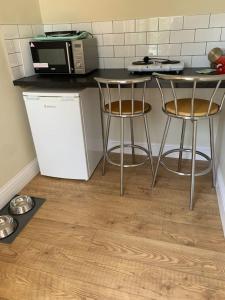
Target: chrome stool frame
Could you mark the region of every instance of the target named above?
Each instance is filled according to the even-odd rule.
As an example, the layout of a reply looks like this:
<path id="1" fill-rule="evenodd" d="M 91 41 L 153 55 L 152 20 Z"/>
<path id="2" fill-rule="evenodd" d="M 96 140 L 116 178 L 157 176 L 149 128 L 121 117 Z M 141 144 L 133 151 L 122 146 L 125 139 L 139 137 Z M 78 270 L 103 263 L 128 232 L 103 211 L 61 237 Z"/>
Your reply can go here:
<path id="1" fill-rule="evenodd" d="M 214 102 L 215 97 L 221 84 L 225 79 L 225 75 L 205 75 L 193 76 L 171 75 L 154 73 L 160 92 L 162 100 L 162 110 L 167 115 L 167 119 L 160 148 L 158 159 L 153 179 L 153 187 L 155 186 L 159 165 L 161 165 L 168 170 L 178 175 L 191 177 L 190 196 L 190 210 L 193 210 L 195 185 L 195 177 L 204 175 L 208 173 L 212 170 L 212 184 L 215 188 L 215 164 L 214 141 L 213 118 L 215 115 L 221 111 L 225 97 L 225 93 L 224 92 L 219 104 Z M 197 138 L 197 125 L 199 120 L 208 118 L 209 122 L 210 144 L 211 157 L 201 152 L 196 150 Z M 180 148 L 171 150 L 164 153 L 163 152 L 171 121 L 174 117 L 182 120 L 182 127 L 180 144 Z M 197 84 L 202 82 L 217 82 L 209 101 L 204 99 L 197 99 L 196 94 Z M 193 82 L 192 95 L 190 98 L 178 99 L 176 93 L 175 84 L 181 82 Z M 191 171 L 192 172 L 188 173 L 181 172 L 182 160 L 183 152 L 192 152 Z M 169 168 L 164 161 L 165 157 L 172 153 L 176 153 L 179 152 L 178 167 L 177 171 Z M 188 120 L 192 122 L 192 145 L 191 149 L 187 148 L 184 148 L 184 141 L 186 124 Z M 209 162 L 209 167 L 200 172 L 196 173 L 195 170 L 196 154 L 200 155 Z M 166 101 L 161 81 L 165 81 L 165 80 L 170 82 L 173 97 L 172 101 Z M 208 101 L 204 103 L 206 109 L 205 113 L 197 113 L 197 104 L 201 101 Z M 182 112 L 181 106 L 179 101 L 186 101 L 186 105 L 188 104 L 189 111 L 187 113 L 187 106 Z M 172 103 L 174 112 L 168 110 L 168 103 Z"/>
<path id="2" fill-rule="evenodd" d="M 143 77 L 139 78 L 121 80 L 100 78 L 95 78 L 98 84 L 100 93 L 102 114 L 107 116 L 105 131 L 103 125 L 103 157 L 102 174 L 105 175 L 105 167 L 106 161 L 116 166 L 120 166 L 120 195 L 124 195 L 124 168 L 135 167 L 142 165 L 148 160 L 149 160 L 153 176 L 154 173 L 152 152 L 147 115 L 151 110 L 151 106 L 145 102 L 145 95 L 147 82 L 152 79 L 150 77 Z M 134 143 L 133 119 L 138 117 L 143 117 L 146 137 L 148 149 Z M 120 145 L 108 149 L 108 145 L 110 126 L 112 117 L 120 119 Z M 124 144 L 124 123 L 125 119 L 130 119 L 130 134 L 131 144 Z M 132 164 L 124 164 L 124 148 L 131 148 L 132 154 Z M 138 149 L 146 153 L 146 157 L 141 163 L 135 163 L 135 149 Z M 111 160 L 109 156 L 112 151 L 120 148 L 120 163 L 117 163 Z M 142 89 L 142 95 L 141 100 L 135 100 L 135 84 L 141 85 Z M 129 100 L 123 99 L 121 89 L 124 88 L 131 88 L 131 96 Z M 127 111 L 123 109 L 126 101 L 128 101 L 131 109 Z M 111 95 L 114 88 L 117 93 L 117 97 Z M 117 111 L 112 107 L 116 104 L 118 104 Z M 136 109 L 137 101 L 139 106 L 138 110 Z M 105 118 L 102 115 L 102 124 Z"/>

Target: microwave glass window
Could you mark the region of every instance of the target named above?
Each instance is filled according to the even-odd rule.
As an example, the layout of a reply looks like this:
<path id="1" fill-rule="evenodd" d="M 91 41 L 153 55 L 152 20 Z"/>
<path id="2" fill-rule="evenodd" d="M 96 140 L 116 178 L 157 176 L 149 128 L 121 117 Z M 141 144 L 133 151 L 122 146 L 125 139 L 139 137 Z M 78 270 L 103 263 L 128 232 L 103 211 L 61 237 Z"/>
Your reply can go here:
<path id="1" fill-rule="evenodd" d="M 66 63 L 65 50 L 63 49 L 38 49 L 38 51 L 39 59 L 40 63 L 47 63 L 50 65 L 65 65 Z"/>

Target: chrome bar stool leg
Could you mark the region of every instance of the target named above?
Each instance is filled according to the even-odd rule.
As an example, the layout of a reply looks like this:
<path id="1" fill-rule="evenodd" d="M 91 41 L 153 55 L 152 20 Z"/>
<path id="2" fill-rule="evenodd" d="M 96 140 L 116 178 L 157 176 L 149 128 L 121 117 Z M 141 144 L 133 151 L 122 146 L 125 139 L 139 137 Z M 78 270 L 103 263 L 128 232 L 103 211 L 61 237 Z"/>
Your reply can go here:
<path id="1" fill-rule="evenodd" d="M 134 135 L 133 124 L 133 120 L 134 119 L 130 118 L 130 124 L 131 138 L 131 145 L 134 145 Z M 132 162 L 135 163 L 135 151 L 133 146 L 132 149 Z"/>
<path id="2" fill-rule="evenodd" d="M 122 117 L 120 121 L 120 127 L 121 125 L 120 132 L 120 166 L 121 170 L 120 179 L 120 195 L 123 196 L 124 192 L 124 118 Z"/>
<path id="3" fill-rule="evenodd" d="M 192 159 L 191 176 L 191 182 L 190 199 L 190 210 L 193 210 L 194 195 L 195 187 L 195 171 L 196 153 L 196 147 L 197 129 L 197 122 L 198 121 L 194 120 L 192 122 L 193 129 L 192 136 Z"/>
<path id="4" fill-rule="evenodd" d="M 104 138 L 104 147 L 103 160 L 102 171 L 102 175 L 105 175 L 105 167 L 106 161 L 107 151 L 108 145 L 109 133 L 111 120 L 111 116 L 109 115 L 107 115 L 107 121 L 106 130 Z"/>
<path id="5" fill-rule="evenodd" d="M 143 116 L 144 120 L 145 129 L 147 144 L 148 148 L 149 160 L 152 172 L 152 176 L 154 176 L 154 170 L 153 159 L 152 150 L 150 136 L 148 122 L 147 115 L 145 115 Z"/>
<path id="6" fill-rule="evenodd" d="M 180 144 L 180 149 L 183 150 L 184 142 L 185 133 L 186 125 L 186 120 L 184 119 L 183 118 L 182 125 L 181 139 Z M 182 170 L 181 169 L 182 163 L 183 152 L 181 150 L 179 153 L 178 167 L 178 171 Z"/>
<path id="7" fill-rule="evenodd" d="M 106 122 L 102 122 L 103 131 L 103 168 L 102 172 L 105 173 L 105 166 L 106 162 L 111 164 L 120 168 L 120 195 L 124 195 L 124 169 L 127 168 L 137 167 L 143 165 L 149 158 L 150 150 L 143 146 L 135 144 L 134 127 L 133 129 L 134 123 L 133 118 L 142 116 L 150 112 L 152 108 L 150 104 L 146 102 L 146 93 L 147 83 L 151 80 L 151 76 L 144 76 L 142 77 L 138 77 L 131 79 L 112 79 L 96 77 L 94 78 L 98 84 L 100 96 L 101 110 L 108 118 Z M 120 122 L 120 144 L 113 147 L 108 147 L 108 142 L 110 131 L 110 120 L 109 116 L 114 118 Z M 125 119 L 130 119 L 130 136 L 131 142 L 125 144 L 124 137 L 124 127 Z M 124 152 L 125 148 L 132 149 L 132 155 L 133 163 L 130 161 L 126 162 Z M 111 152 L 120 148 L 120 161 L 113 160 L 110 156 Z M 145 155 L 141 161 L 137 162 L 135 155 L 136 151 L 135 149 L 142 151 Z M 130 90 L 130 97 L 124 99 L 124 91 L 123 87 Z M 136 95 L 135 88 L 139 87 L 141 95 Z"/>
<path id="8" fill-rule="evenodd" d="M 215 188 L 216 171 L 215 170 L 215 158 L 214 141 L 214 131 L 213 122 L 213 118 L 209 118 L 209 122 L 210 136 L 210 145 L 211 155 L 212 171 L 212 187 Z"/>
<path id="9" fill-rule="evenodd" d="M 102 137 L 103 153 L 103 164 L 104 166 L 105 156 L 105 136 L 104 121 L 104 114 L 101 110 L 101 121 L 102 133 Z M 103 169 L 102 171 L 102 175 L 104 175 L 103 173 Z"/>
<path id="10" fill-rule="evenodd" d="M 102 134 L 102 138 L 103 154 L 103 165 L 104 165 L 106 157 L 105 159 L 105 136 L 104 121 L 104 114 L 102 104 L 102 96 L 100 90 L 99 92 L 99 98 L 101 111 L 100 115 L 101 119 L 101 124 Z M 104 175 L 103 169 L 102 171 L 102 175 Z"/>
<path id="11" fill-rule="evenodd" d="M 163 136 L 161 144 L 158 158 L 156 168 L 154 174 L 152 185 L 152 187 L 154 187 L 156 182 L 156 179 L 157 175 L 160 162 L 161 158 L 164 148 L 170 125 L 171 121 L 171 117 L 169 116 L 168 115 L 166 125 L 165 127 Z"/>

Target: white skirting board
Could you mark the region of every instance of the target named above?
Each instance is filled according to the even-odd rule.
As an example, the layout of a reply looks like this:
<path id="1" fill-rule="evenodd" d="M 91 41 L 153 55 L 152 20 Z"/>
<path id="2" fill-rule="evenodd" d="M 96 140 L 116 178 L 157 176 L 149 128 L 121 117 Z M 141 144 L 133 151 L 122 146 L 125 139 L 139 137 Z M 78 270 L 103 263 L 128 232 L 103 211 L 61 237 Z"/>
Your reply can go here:
<path id="1" fill-rule="evenodd" d="M 0 187 L 0 209 L 2 209 L 13 196 L 18 193 L 22 189 L 38 174 L 39 170 L 37 159 L 35 159 L 32 161 L 27 165 L 18 173 L 4 185 L 5 186 Z"/>
<path id="2" fill-rule="evenodd" d="M 216 188 L 217 196 L 218 200 L 220 215 L 223 229 L 224 235 L 225 237 L 225 184 L 223 176 L 220 168 L 219 167 L 217 171 Z"/>

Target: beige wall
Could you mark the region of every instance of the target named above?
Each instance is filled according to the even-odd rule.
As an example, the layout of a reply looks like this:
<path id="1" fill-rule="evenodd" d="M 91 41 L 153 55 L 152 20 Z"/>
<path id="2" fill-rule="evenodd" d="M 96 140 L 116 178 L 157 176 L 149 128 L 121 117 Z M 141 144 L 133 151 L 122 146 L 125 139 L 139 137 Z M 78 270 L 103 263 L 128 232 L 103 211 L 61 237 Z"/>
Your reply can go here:
<path id="1" fill-rule="evenodd" d="M 0 39 L 0 117 L 0 187 L 4 185 L 7 181 L 17 174 L 22 168 L 35 158 L 35 154 L 25 111 L 20 89 L 13 86 L 11 76 L 10 74 L 3 42 L 1 37 Z M 25 23 L 40 23 L 41 18 L 37 0 L 24 0 L 20 1 L 10 0 L 0 2 L 0 24 Z"/>
<path id="2" fill-rule="evenodd" d="M 120 19 L 139 18 L 155 16 L 170 16 L 177 15 L 200 14 L 212 12 L 217 12 L 225 11 L 225 0 L 217 0 L 215 3 L 210 0 L 191 0 L 187 1 L 179 0 L 160 0 L 162 1 L 144 0 L 101 0 L 39 0 L 41 8 L 43 23 L 61 23 L 77 21 L 86 21 L 105 20 Z"/>
<path id="3" fill-rule="evenodd" d="M 0 3 L 0 24 L 40 24 L 41 22 L 41 17 L 40 12 L 39 1 L 37 0 L 1 0 Z"/>

